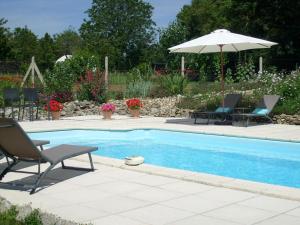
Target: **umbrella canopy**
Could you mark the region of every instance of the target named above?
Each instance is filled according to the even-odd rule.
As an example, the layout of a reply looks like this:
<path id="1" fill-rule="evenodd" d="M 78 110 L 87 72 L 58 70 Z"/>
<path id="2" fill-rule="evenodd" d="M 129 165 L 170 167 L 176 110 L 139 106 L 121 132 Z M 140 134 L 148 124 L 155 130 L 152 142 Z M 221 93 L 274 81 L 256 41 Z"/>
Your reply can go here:
<path id="1" fill-rule="evenodd" d="M 223 102 L 224 106 L 224 82 L 223 59 L 223 52 L 235 52 L 252 49 L 270 48 L 272 46 L 277 44 L 277 43 L 264 40 L 243 35 L 232 33 L 225 29 L 218 29 L 208 34 L 190 41 L 181 44 L 170 48 L 169 49 L 171 53 L 211 53 L 220 52 L 221 56 L 221 79 Z"/>
<path id="2" fill-rule="evenodd" d="M 169 48 L 170 52 L 175 53 L 209 53 L 220 52 L 220 46 L 222 46 L 222 52 L 235 52 L 252 49 L 269 48 L 277 43 L 264 40 L 243 35 L 232 33 L 225 29 L 220 29 L 214 31 L 209 34 L 181 44 L 173 47 Z"/>
<path id="3" fill-rule="evenodd" d="M 62 62 L 63 62 L 68 59 L 71 59 L 72 57 L 72 55 L 63 55 L 63 56 L 58 59 L 57 59 L 55 63 Z"/>

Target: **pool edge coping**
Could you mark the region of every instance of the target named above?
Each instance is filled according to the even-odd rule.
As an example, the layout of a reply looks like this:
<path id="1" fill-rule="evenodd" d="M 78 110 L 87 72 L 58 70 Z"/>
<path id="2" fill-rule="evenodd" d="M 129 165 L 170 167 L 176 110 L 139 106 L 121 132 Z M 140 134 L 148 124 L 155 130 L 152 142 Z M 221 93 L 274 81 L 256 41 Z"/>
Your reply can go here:
<path id="1" fill-rule="evenodd" d="M 122 132 L 138 130 L 154 130 L 167 131 L 176 132 L 191 133 L 198 134 L 211 135 L 227 137 L 243 138 L 248 139 L 254 139 L 270 141 L 284 142 L 299 143 L 300 145 L 300 141 L 292 139 L 287 139 L 273 138 L 267 137 L 249 136 L 241 135 L 229 134 L 219 133 L 200 131 L 189 131 L 174 129 L 155 128 L 151 127 L 152 128 L 146 127 L 139 128 L 121 129 L 112 129 L 92 128 L 88 128 L 68 127 L 70 128 L 60 129 L 51 129 L 53 128 L 47 129 L 35 129 L 32 131 L 26 129 L 26 132 L 30 133 L 47 132 L 65 131 L 76 130 L 88 130 L 101 131 Z"/>
<path id="2" fill-rule="evenodd" d="M 222 176 L 205 173 L 197 172 L 164 167 L 148 164 L 142 164 L 138 166 L 131 166 L 125 165 L 124 161 L 119 159 L 112 158 L 95 155 L 93 155 L 93 159 L 94 163 L 106 166 L 138 172 L 151 175 L 156 175 L 176 179 L 183 181 L 192 182 L 216 187 L 225 188 L 253 193 L 267 196 L 291 200 L 298 201 L 300 202 L 300 189 L 291 187 L 270 184 L 233 178 Z M 88 162 L 88 160 L 82 156 L 80 156 L 73 159 L 82 162 Z"/>
<path id="3" fill-rule="evenodd" d="M 93 158 L 96 158 L 95 163 L 127 170 L 141 172 L 147 174 L 157 175 L 167 177 L 178 179 L 184 181 L 193 182 L 218 187 L 220 187 L 249 192 L 274 197 L 292 200 L 300 201 L 300 189 L 296 188 L 250 181 L 205 173 L 189 171 L 157 166 L 155 165 L 145 164 L 135 167 L 126 166 L 122 160 L 94 155 Z M 91 127 L 87 126 L 81 127 L 68 125 L 64 128 L 46 128 L 42 129 L 26 128 L 25 131 L 30 133 L 63 131 L 72 130 L 87 130 L 110 131 L 122 131 L 145 130 L 157 130 L 179 132 L 200 134 L 242 138 L 285 142 L 300 143 L 300 141 L 275 138 L 262 137 L 228 134 L 214 132 L 196 131 L 191 131 L 169 128 L 168 129 L 157 127 L 146 127 L 140 126 L 127 129 L 115 129 Z M 78 160 L 87 162 L 86 158 Z"/>

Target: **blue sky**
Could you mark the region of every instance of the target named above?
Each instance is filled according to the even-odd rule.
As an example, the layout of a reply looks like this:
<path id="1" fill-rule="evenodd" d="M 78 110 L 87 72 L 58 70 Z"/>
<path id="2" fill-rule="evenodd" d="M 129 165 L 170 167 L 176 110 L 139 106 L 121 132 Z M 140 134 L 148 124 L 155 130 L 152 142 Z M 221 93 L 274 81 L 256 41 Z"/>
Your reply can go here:
<path id="1" fill-rule="evenodd" d="M 78 29 L 86 16 L 85 12 L 91 5 L 92 0 L 0 0 L 0 18 L 3 17 L 8 20 L 7 26 L 11 28 L 28 26 L 33 32 L 41 37 L 46 32 L 53 34 L 61 32 L 71 26 Z M 185 4 L 190 4 L 191 0 L 145 0 L 154 6 L 153 19 L 156 23 L 158 27 L 165 27 L 175 19 L 176 15 Z"/>

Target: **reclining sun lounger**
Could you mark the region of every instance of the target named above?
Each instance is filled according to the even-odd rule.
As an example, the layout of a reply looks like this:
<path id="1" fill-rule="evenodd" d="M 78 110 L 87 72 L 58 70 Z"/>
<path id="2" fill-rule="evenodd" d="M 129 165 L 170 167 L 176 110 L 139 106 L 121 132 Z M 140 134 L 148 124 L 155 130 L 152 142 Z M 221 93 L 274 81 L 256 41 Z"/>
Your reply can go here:
<path id="1" fill-rule="evenodd" d="M 241 94 L 227 94 L 224 99 L 224 107 L 222 106 L 218 107 L 215 111 L 208 111 L 206 112 L 196 111 L 191 114 L 191 117 L 194 118 L 194 124 L 200 124 L 202 123 L 197 123 L 197 119 L 202 118 L 200 119 L 205 119 L 206 117 L 207 121 L 206 124 L 209 124 L 210 119 L 212 119 L 212 117 L 220 116 L 224 118 L 224 119 L 231 113 L 232 113 L 237 104 L 241 98 Z"/>
<path id="2" fill-rule="evenodd" d="M 273 109 L 276 104 L 280 98 L 280 96 L 276 95 L 264 95 L 263 97 L 258 103 L 256 107 L 253 111 L 252 113 L 233 114 L 231 115 L 234 120 L 237 120 L 241 118 L 243 120 L 247 119 L 246 120 L 246 127 L 248 126 L 251 120 L 251 119 L 258 118 L 264 118 L 268 120 L 272 123 L 274 123 L 273 122 L 270 116 L 269 116 Z"/>
<path id="3" fill-rule="evenodd" d="M 41 151 L 37 148 L 17 122 L 12 119 L 0 119 L 0 148 L 6 157 L 10 158 L 13 162 L 8 165 L 2 172 L 0 175 L 0 181 L 8 172 L 12 171 L 12 168 L 20 162 L 25 161 L 35 162 L 39 165 L 38 173 L 39 175 L 37 179 L 30 192 L 30 194 L 34 194 L 37 188 L 38 188 L 41 181 L 51 169 L 55 167 L 59 163 L 61 163 L 63 169 L 77 169 L 82 170 L 93 171 L 94 169 L 93 163 L 92 161 L 91 152 L 97 150 L 97 147 L 78 146 L 72 145 L 61 145 L 48 149 Z M 64 160 L 83 154 L 88 154 L 91 168 L 89 169 L 86 168 L 68 167 L 64 165 Z M 42 173 L 40 173 L 40 163 L 44 162 L 50 163 L 50 166 Z"/>
<path id="4" fill-rule="evenodd" d="M 43 146 L 48 144 L 51 142 L 47 140 L 32 140 L 33 144 L 38 147 L 41 149 L 39 150 L 44 150 Z M 1 152 L 1 148 L 0 150 L 0 160 L 5 157 L 4 153 Z M 6 160 L 9 165 L 9 161 L 7 157 L 6 156 Z"/>

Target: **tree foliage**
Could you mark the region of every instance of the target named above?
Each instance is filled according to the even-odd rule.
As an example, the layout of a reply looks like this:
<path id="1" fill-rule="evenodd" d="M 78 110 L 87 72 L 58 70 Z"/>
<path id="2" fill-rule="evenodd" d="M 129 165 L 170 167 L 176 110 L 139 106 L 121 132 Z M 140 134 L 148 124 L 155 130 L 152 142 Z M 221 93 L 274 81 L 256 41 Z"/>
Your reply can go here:
<path id="1" fill-rule="evenodd" d="M 9 45 L 9 31 L 5 26 L 5 25 L 7 22 L 8 21 L 3 18 L 0 18 L 0 61 L 2 61 L 6 60 L 9 56 L 11 49 Z"/>
<path id="2" fill-rule="evenodd" d="M 39 62 L 39 66 L 42 71 L 46 70 L 47 69 L 52 69 L 54 65 L 54 63 L 56 59 L 54 44 L 54 42 L 51 36 L 47 33 L 46 33 L 43 38 L 42 37 L 39 41 L 38 55 L 37 60 Z"/>
<path id="3" fill-rule="evenodd" d="M 54 40 L 56 52 L 56 54 L 61 56 L 64 55 L 72 55 L 81 48 L 82 42 L 80 35 L 78 34 L 74 28 L 70 27 L 61 33 L 54 35 Z"/>
<path id="4" fill-rule="evenodd" d="M 12 56 L 13 60 L 14 60 L 21 64 L 21 68 L 22 72 L 25 72 L 27 68 L 30 63 L 31 59 L 32 56 L 36 56 L 38 53 L 38 39 L 36 35 L 29 29 L 26 27 L 22 28 L 18 27 L 16 28 L 15 28 L 12 34 L 11 44 L 12 48 Z"/>
<path id="5" fill-rule="evenodd" d="M 138 65 L 144 49 L 148 48 L 152 43 L 154 39 L 154 23 L 151 18 L 153 8 L 150 4 L 140 0 L 93 0 L 91 8 L 87 12 L 89 19 L 84 21 L 80 29 L 81 35 L 88 49 L 95 52 L 103 57 L 106 55 L 110 57 L 110 62 L 116 66 L 128 68 L 128 66 Z"/>

